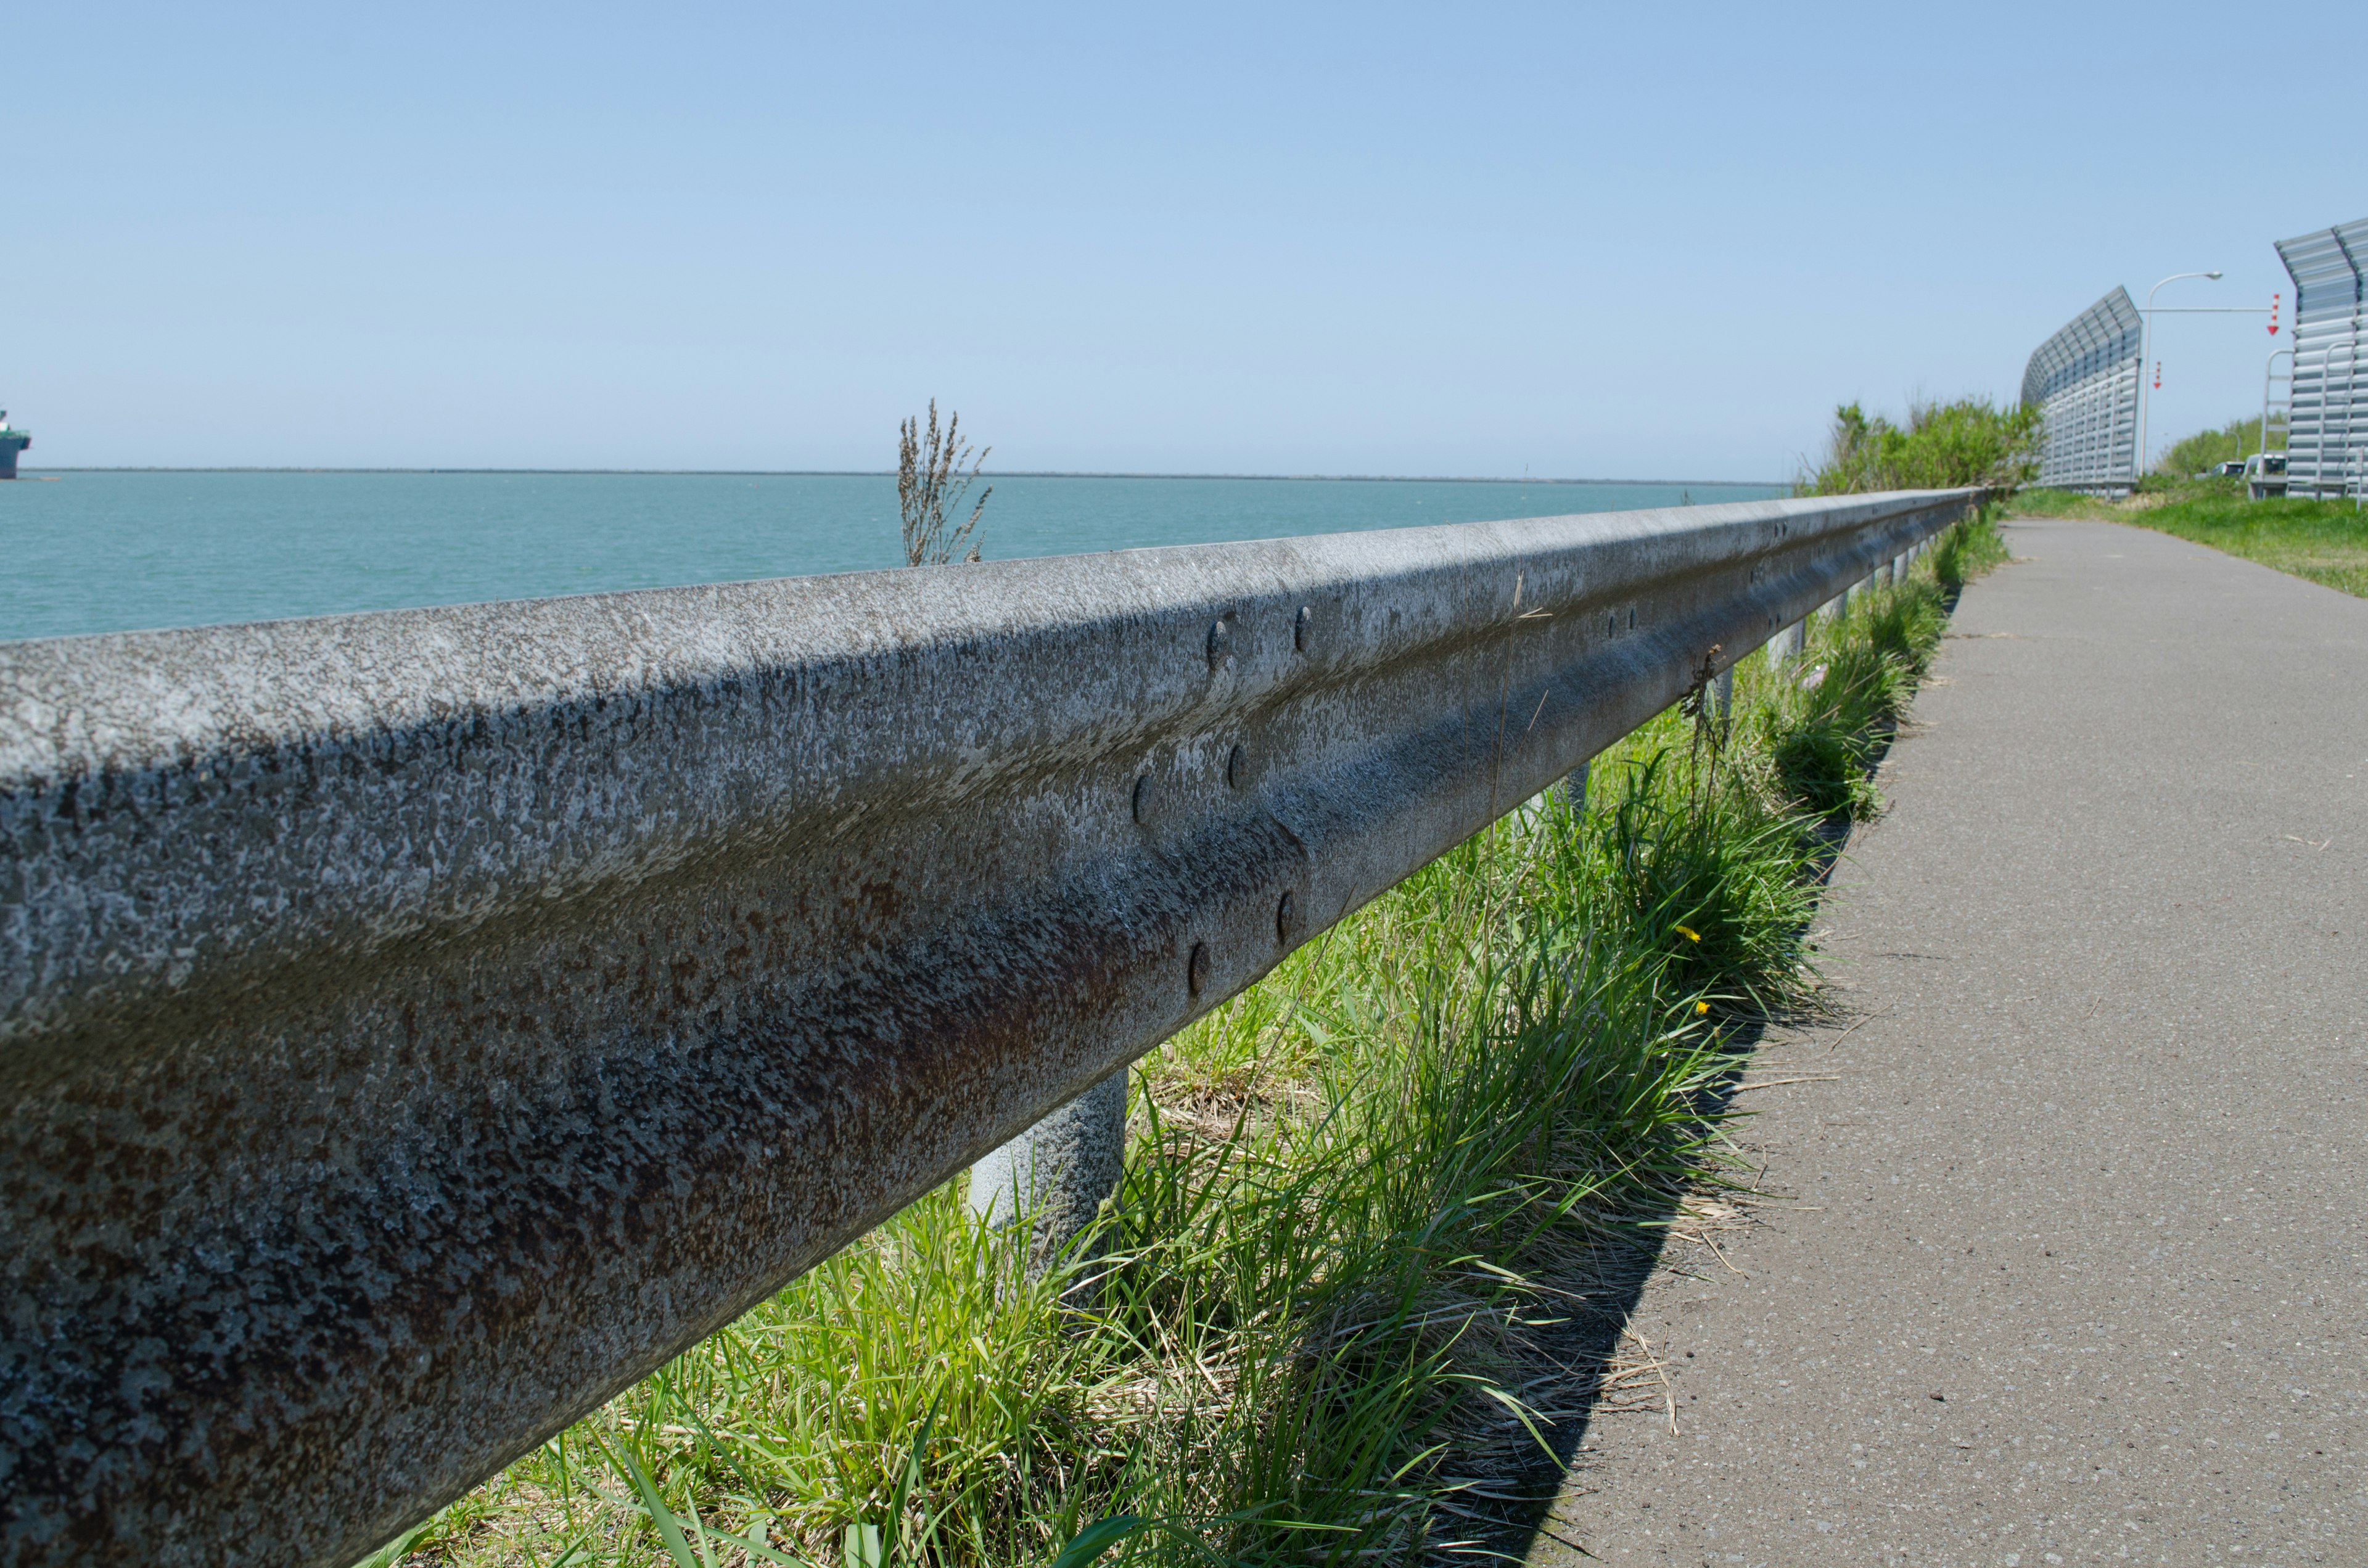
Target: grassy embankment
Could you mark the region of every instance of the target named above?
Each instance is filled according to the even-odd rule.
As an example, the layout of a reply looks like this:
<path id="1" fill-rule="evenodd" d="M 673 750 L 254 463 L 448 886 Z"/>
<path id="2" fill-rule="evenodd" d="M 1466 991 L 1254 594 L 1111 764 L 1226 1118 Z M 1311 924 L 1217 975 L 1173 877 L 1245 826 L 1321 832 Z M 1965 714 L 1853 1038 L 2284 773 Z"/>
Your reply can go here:
<path id="1" fill-rule="evenodd" d="M 2093 517 L 2157 529 L 2357 596 L 2368 597 L 2368 517 L 2350 502 L 2276 499 L 2247 501 L 2241 480 L 2169 481 L 2150 478 L 2142 493 L 2117 503 L 2058 491 L 2025 490 L 2015 495 L 2012 510 L 2031 515 Z"/>
<path id="2" fill-rule="evenodd" d="M 1957 529 L 1910 582 L 1827 627 L 1782 678 L 1747 660 L 1726 726 L 1673 710 L 1598 760 L 1583 814 L 1550 796 L 1483 833 L 1356 915 L 1139 1064 L 1128 1170 L 1090 1311 L 1064 1303 L 1080 1264 L 1030 1282 L 1018 1247 L 971 1221 L 958 1183 L 930 1196 L 456 1505 L 404 1544 L 415 1564 L 1026 1563 L 1114 1540 L 1121 1554 L 1180 1562 L 1414 1561 L 1482 1530 L 1541 1456 L 1539 1433 L 1586 1403 L 1590 1386 L 1553 1370 L 1542 1348 L 1609 1250 L 1652 1233 L 1739 1167 L 1721 1131 L 1726 1082 L 1756 1022 L 1812 1002 L 1805 929 L 1827 823 L 1877 810 L 1868 769 L 1939 642 L 1948 588 L 2004 556 L 1987 521 Z"/>

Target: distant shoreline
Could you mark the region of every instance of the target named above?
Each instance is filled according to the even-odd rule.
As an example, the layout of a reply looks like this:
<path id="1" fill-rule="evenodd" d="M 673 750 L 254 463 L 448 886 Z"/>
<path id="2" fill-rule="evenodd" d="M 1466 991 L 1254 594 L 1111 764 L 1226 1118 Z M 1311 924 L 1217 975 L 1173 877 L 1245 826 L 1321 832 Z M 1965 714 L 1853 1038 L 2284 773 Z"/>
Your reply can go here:
<path id="1" fill-rule="evenodd" d="M 266 473 L 674 477 L 850 477 L 894 478 L 894 471 L 643 470 L 528 468 L 215 466 L 211 467 L 101 465 L 84 467 L 22 468 L 23 474 L 112 473 Z M 1730 481 L 1660 479 L 1335 474 L 1192 473 L 1081 471 L 984 471 L 981 479 L 1127 479 L 1409 483 L 1671 486 L 1714 488 L 1788 488 L 1790 481 Z"/>

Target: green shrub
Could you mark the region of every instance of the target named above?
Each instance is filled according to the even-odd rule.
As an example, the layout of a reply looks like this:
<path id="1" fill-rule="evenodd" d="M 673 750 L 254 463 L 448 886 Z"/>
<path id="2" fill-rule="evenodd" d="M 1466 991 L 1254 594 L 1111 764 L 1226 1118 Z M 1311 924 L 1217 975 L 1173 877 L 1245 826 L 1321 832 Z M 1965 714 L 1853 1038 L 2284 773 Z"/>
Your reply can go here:
<path id="1" fill-rule="evenodd" d="M 1804 474 L 1793 486 L 1797 494 L 1832 494 L 1906 489 L 1941 489 L 1980 484 L 2009 489 L 2034 475 L 2041 424 L 2036 408 L 2001 408 L 1977 397 L 1947 403 L 1915 402 L 1904 430 L 1880 416 L 1868 416 L 1857 402 L 1838 407 L 1825 460 L 1814 472 Z"/>

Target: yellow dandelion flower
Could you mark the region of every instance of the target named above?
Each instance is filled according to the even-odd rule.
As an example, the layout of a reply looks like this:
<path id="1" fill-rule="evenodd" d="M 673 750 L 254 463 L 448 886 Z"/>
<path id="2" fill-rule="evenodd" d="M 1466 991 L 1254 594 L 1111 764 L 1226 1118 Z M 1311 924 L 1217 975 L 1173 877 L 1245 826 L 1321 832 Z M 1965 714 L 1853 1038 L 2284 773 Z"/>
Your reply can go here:
<path id="1" fill-rule="evenodd" d="M 1679 924 L 1676 928 L 1679 933 L 1692 941 L 1699 943 L 1702 939 L 1698 933 L 1689 927 Z"/>
<path id="2" fill-rule="evenodd" d="M 1695 1009 L 1697 1015 L 1707 1014 L 1710 1010 L 1710 1005 L 1705 1001 L 1698 1001 Z"/>

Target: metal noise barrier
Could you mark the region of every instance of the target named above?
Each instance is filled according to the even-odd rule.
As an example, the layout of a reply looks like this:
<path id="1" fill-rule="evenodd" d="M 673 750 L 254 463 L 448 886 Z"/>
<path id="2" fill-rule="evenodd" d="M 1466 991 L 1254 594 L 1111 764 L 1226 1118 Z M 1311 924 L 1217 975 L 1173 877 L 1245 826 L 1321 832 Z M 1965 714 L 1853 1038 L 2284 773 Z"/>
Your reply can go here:
<path id="1" fill-rule="evenodd" d="M 2126 490 L 2135 483 L 2138 467 L 2138 417 L 2144 332 L 2142 318 L 2125 290 L 2118 286 L 2047 339 L 2030 358 L 2020 392 L 2022 404 L 2042 409 L 2044 427 L 2037 483 L 2052 487 L 2102 492 Z"/>
<path id="2" fill-rule="evenodd" d="M 1730 663 L 1968 509 L 1970 490 L 1700 506 L 0 644 L 0 1562 L 343 1565 L 455 1496 L 1264 973 L 1290 950 L 1661 710 L 1713 663 Z"/>

